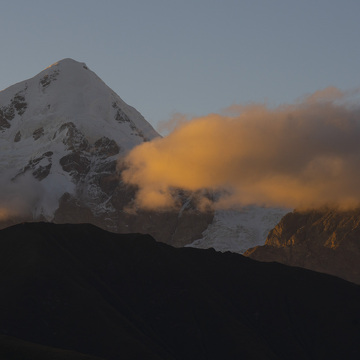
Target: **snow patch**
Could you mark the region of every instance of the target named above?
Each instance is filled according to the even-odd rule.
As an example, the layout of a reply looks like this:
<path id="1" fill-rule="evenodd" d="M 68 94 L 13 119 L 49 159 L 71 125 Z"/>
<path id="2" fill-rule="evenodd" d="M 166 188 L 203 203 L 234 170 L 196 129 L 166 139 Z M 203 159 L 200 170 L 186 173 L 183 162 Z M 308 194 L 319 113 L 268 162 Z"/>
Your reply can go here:
<path id="1" fill-rule="evenodd" d="M 264 244 L 269 231 L 273 229 L 283 216 L 292 210 L 281 208 L 270 208 L 255 206 L 247 206 L 245 207 L 227 210 L 216 210 L 213 221 L 203 233 L 201 239 L 196 240 L 188 246 L 198 248 L 213 248 L 218 251 L 223 252 L 229 251 L 239 253 L 243 253 L 248 249 L 252 247 Z"/>

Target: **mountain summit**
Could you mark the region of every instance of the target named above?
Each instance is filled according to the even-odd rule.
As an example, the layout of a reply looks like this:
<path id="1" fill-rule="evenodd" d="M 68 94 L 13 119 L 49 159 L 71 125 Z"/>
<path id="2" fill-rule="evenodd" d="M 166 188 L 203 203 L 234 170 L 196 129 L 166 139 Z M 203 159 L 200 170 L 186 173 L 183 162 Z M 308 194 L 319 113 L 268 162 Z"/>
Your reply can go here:
<path id="1" fill-rule="evenodd" d="M 34 77 L 10 87 L 0 93 L 0 144 L 2 151 L 0 159 L 0 167 L 3 173 L 11 173 L 13 179 L 29 171 L 42 184 L 42 197 L 33 210 L 36 216 L 41 215 L 47 219 L 52 219 L 60 198 L 66 191 L 70 194 L 83 193 L 85 188 L 89 189 L 86 195 L 90 198 L 97 198 L 99 194 L 90 192 L 94 189 L 94 174 L 105 173 L 115 169 L 117 157 L 143 142 L 159 136 L 138 111 L 128 105 L 115 93 L 94 73 L 85 64 L 69 59 L 64 59 L 52 65 Z"/>
<path id="2" fill-rule="evenodd" d="M 44 133 L 56 134 L 56 125 L 71 121 L 86 135 L 90 142 L 96 142 L 99 132 L 117 142 L 121 142 L 124 150 L 128 150 L 146 140 L 150 140 L 159 135 L 137 110 L 127 104 L 100 79 L 96 74 L 89 70 L 85 63 L 81 63 L 71 59 L 64 59 L 50 66 L 31 79 L 21 82 L 10 87 L 0 93 L 1 112 L 0 123 L 0 129 L 5 136 L 14 137 L 20 132 L 16 140 L 32 137 L 35 131 L 43 127 Z M 39 140 L 40 129 L 35 135 Z"/>
<path id="3" fill-rule="evenodd" d="M 124 213 L 123 209 L 131 202 L 135 190 L 123 184 L 117 166 L 117 160 L 135 146 L 160 136 L 137 110 L 127 104 L 83 63 L 70 59 L 64 59 L 50 66 L 32 78 L 16 84 L 0 92 L 0 186 L 0 218 L 3 222 L 1 228 L 15 222 L 27 220 L 44 220 L 58 222 L 90 222 L 109 230 L 117 232 L 127 232 L 131 231 L 152 233 L 159 240 L 189 236 L 189 230 L 179 231 L 179 225 L 187 216 L 187 211 L 182 211 L 182 220 L 177 219 L 179 214 L 141 214 L 137 217 Z M 196 239 L 206 227 L 208 223 L 208 215 L 199 215 L 192 221 L 198 229 L 186 242 Z M 205 219 L 199 222 L 200 217 Z"/>

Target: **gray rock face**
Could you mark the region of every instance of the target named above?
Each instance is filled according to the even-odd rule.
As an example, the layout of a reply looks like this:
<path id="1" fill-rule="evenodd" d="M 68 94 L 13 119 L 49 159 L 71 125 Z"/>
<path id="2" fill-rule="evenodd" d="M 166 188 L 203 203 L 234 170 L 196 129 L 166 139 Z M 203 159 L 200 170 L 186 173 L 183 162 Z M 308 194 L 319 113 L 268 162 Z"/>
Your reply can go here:
<path id="1" fill-rule="evenodd" d="M 356 283 L 360 285 L 360 209 L 349 211 L 340 211 L 332 209 L 324 209 L 304 212 L 295 211 L 284 216 L 277 226 L 269 233 L 265 245 L 249 249 L 244 255 L 259 261 L 276 261 L 288 265 L 297 266 L 337 276 Z"/>
<path id="2" fill-rule="evenodd" d="M 25 98 L 22 91 L 20 91 L 15 94 L 11 99 L 9 104 L 0 106 L 0 131 L 11 127 L 11 121 L 15 118 L 16 114 L 21 115 L 19 116 L 23 115 L 27 107 L 27 102 L 26 104 Z"/>

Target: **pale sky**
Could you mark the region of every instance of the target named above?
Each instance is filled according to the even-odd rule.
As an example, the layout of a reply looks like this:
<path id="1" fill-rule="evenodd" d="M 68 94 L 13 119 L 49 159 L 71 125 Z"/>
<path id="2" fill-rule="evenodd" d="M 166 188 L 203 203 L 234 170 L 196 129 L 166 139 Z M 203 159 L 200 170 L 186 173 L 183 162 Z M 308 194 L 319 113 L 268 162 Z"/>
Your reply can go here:
<path id="1" fill-rule="evenodd" d="M 333 85 L 344 91 L 358 89 L 360 84 L 359 80 L 360 50 L 359 42 L 360 28 L 360 0 L 136 0 L 57 0 L 0 0 L 0 43 L 1 47 L 0 64 L 0 90 L 31 77 L 58 60 L 69 57 L 85 63 L 128 104 L 134 106 L 156 128 L 159 122 L 170 119 L 175 113 L 182 113 L 191 117 L 217 112 L 233 104 L 266 103 L 270 106 L 293 102 L 306 95 Z"/>

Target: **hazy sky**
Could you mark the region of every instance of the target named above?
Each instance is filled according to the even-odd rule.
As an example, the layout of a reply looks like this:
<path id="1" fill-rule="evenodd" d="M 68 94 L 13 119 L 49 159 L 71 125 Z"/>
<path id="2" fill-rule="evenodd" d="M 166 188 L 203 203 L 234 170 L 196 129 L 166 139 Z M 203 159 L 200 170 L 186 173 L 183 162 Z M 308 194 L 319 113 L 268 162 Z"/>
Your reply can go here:
<path id="1" fill-rule="evenodd" d="M 233 104 L 247 104 L 253 102 L 266 102 L 269 106 L 292 102 L 298 98 L 329 86 L 335 86 L 341 90 L 351 90 L 359 87 L 360 42 L 360 0 L 354 0 L 128 0 L 71 0 L 51 1 L 5 0 L 1 3 L 0 22 L 1 45 L 0 68 L 0 89 L 33 76 L 55 61 L 68 57 L 84 62 L 95 72 L 125 101 L 136 108 L 156 127 L 159 121 L 165 121 L 178 112 L 192 116 L 200 116 L 219 111 Z"/>

